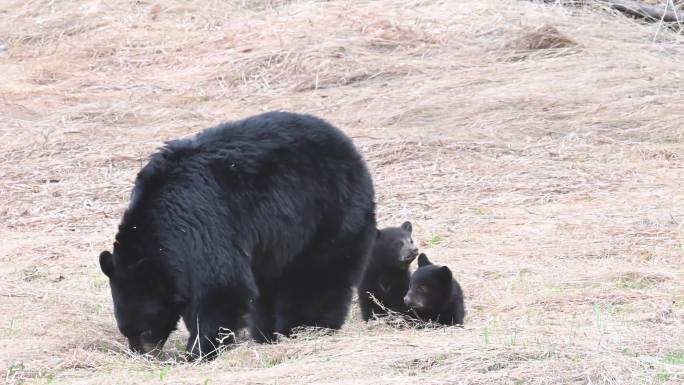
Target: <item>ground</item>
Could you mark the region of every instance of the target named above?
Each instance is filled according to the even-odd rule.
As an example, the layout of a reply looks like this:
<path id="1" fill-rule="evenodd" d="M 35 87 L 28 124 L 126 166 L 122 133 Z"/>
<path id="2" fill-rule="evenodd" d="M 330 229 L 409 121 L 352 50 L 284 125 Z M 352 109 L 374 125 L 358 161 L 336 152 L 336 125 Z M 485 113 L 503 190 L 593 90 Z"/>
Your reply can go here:
<path id="1" fill-rule="evenodd" d="M 600 8 L 571 8 L 518 0 L 207 1 L 62 1 L 0 2 L 0 257 L 0 376 L 9 384 L 304 384 L 558 384 L 680 384 L 684 379 L 684 143 L 682 75 L 684 48 L 682 37 L 659 23 L 646 24 Z M 380 321 L 363 324 L 356 306 L 342 331 L 330 336 L 311 329 L 277 345 L 258 345 L 245 340 L 209 364 L 185 364 L 179 358 L 186 332 L 181 329 L 167 345 L 165 357 L 154 359 L 129 356 L 115 325 L 106 277 L 99 271 L 97 255 L 111 244 L 136 173 L 148 155 L 165 140 L 190 135 L 210 125 L 272 109 L 306 112 L 325 117 L 351 135 L 368 161 L 376 183 L 379 225 L 386 226 L 410 220 L 422 250 L 436 263 L 449 265 L 464 288 L 468 315 L 465 328 L 399 329 Z"/>

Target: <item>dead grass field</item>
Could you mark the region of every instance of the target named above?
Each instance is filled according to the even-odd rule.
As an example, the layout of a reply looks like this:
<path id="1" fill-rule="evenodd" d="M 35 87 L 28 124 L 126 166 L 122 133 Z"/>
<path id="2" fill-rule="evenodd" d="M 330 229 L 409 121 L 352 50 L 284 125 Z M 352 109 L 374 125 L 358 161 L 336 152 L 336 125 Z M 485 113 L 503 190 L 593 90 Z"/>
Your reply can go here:
<path id="1" fill-rule="evenodd" d="M 0 2 L 0 379 L 9 384 L 407 384 L 682 384 L 684 380 L 684 40 L 658 23 L 645 24 L 602 9 L 574 9 L 515 0 L 202 1 L 6 1 Z M 398 330 L 380 321 L 364 324 L 355 307 L 343 331 L 327 337 L 310 330 L 277 345 L 258 345 L 245 340 L 212 363 L 193 365 L 178 360 L 185 336 L 181 329 L 166 346 L 167 358 L 156 360 L 129 356 L 114 321 L 107 281 L 98 268 L 97 255 L 111 244 L 134 177 L 148 155 L 165 140 L 190 135 L 211 125 L 275 108 L 318 114 L 349 132 L 367 158 L 375 178 L 381 226 L 410 219 L 422 248 L 434 261 L 450 265 L 465 290 L 468 315 L 465 329 Z"/>

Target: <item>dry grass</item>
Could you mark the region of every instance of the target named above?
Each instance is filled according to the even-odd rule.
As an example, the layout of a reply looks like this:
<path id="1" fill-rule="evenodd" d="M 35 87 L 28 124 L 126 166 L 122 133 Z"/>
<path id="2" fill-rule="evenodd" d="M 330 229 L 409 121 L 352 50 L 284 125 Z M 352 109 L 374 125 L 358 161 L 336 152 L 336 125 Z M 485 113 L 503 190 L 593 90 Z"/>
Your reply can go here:
<path id="1" fill-rule="evenodd" d="M 678 384 L 684 382 L 684 208 L 683 41 L 672 32 L 600 10 L 578 9 L 513 0 L 217 1 L 60 1 L 0 1 L 0 221 L 0 375 L 7 383 L 340 384 L 568 384 Z M 135 174 L 148 154 L 164 140 L 191 134 L 216 123 L 275 108 L 314 113 L 327 118 L 353 136 L 370 163 L 376 180 L 381 225 L 411 219 L 423 249 L 436 262 L 450 265 L 464 288 L 469 312 L 466 328 L 405 329 L 379 322 L 361 323 L 356 307 L 343 331 L 330 336 L 310 330 L 278 345 L 256 345 L 246 340 L 210 364 L 193 365 L 176 362 L 185 337 L 181 330 L 168 344 L 166 361 L 129 356 L 114 324 L 107 284 L 97 265 L 96 254 L 110 245 Z"/>

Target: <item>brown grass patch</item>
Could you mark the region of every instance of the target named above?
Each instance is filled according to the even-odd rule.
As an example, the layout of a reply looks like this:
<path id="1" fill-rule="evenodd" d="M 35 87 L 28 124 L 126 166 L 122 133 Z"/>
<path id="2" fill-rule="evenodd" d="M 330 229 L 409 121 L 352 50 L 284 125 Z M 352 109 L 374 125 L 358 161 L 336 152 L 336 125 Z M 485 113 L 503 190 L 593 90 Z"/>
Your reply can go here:
<path id="1" fill-rule="evenodd" d="M 516 50 L 521 50 L 525 51 L 530 50 L 543 50 L 567 48 L 575 47 L 578 45 L 574 40 L 563 34 L 555 27 L 549 24 L 545 24 L 525 32 L 519 37 L 506 44 L 506 48 Z"/>

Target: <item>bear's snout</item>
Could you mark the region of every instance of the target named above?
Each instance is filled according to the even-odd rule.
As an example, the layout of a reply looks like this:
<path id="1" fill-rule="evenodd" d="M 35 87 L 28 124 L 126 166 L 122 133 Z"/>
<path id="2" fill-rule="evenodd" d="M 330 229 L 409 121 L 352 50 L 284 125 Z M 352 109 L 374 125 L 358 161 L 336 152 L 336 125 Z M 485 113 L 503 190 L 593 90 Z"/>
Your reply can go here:
<path id="1" fill-rule="evenodd" d="M 139 339 L 129 339 L 129 349 L 133 352 L 137 354 L 145 354 L 143 347 L 142 341 Z"/>
<path id="2" fill-rule="evenodd" d="M 133 352 L 139 354 L 147 354 L 161 348 L 165 341 L 155 341 L 151 336 L 151 331 L 146 331 L 136 338 L 128 338 L 129 345 L 129 349 Z"/>
<path id="3" fill-rule="evenodd" d="M 410 263 L 418 256 L 418 248 L 414 247 L 409 250 L 408 255 L 405 256 L 402 260 L 403 262 Z"/>
<path id="4" fill-rule="evenodd" d="M 412 295 L 409 291 L 409 294 L 408 292 L 404 298 L 403 297 L 404 304 L 410 308 L 416 309 L 420 309 L 423 307 L 423 303 L 421 299 L 420 298 L 416 299 L 414 295 Z"/>

